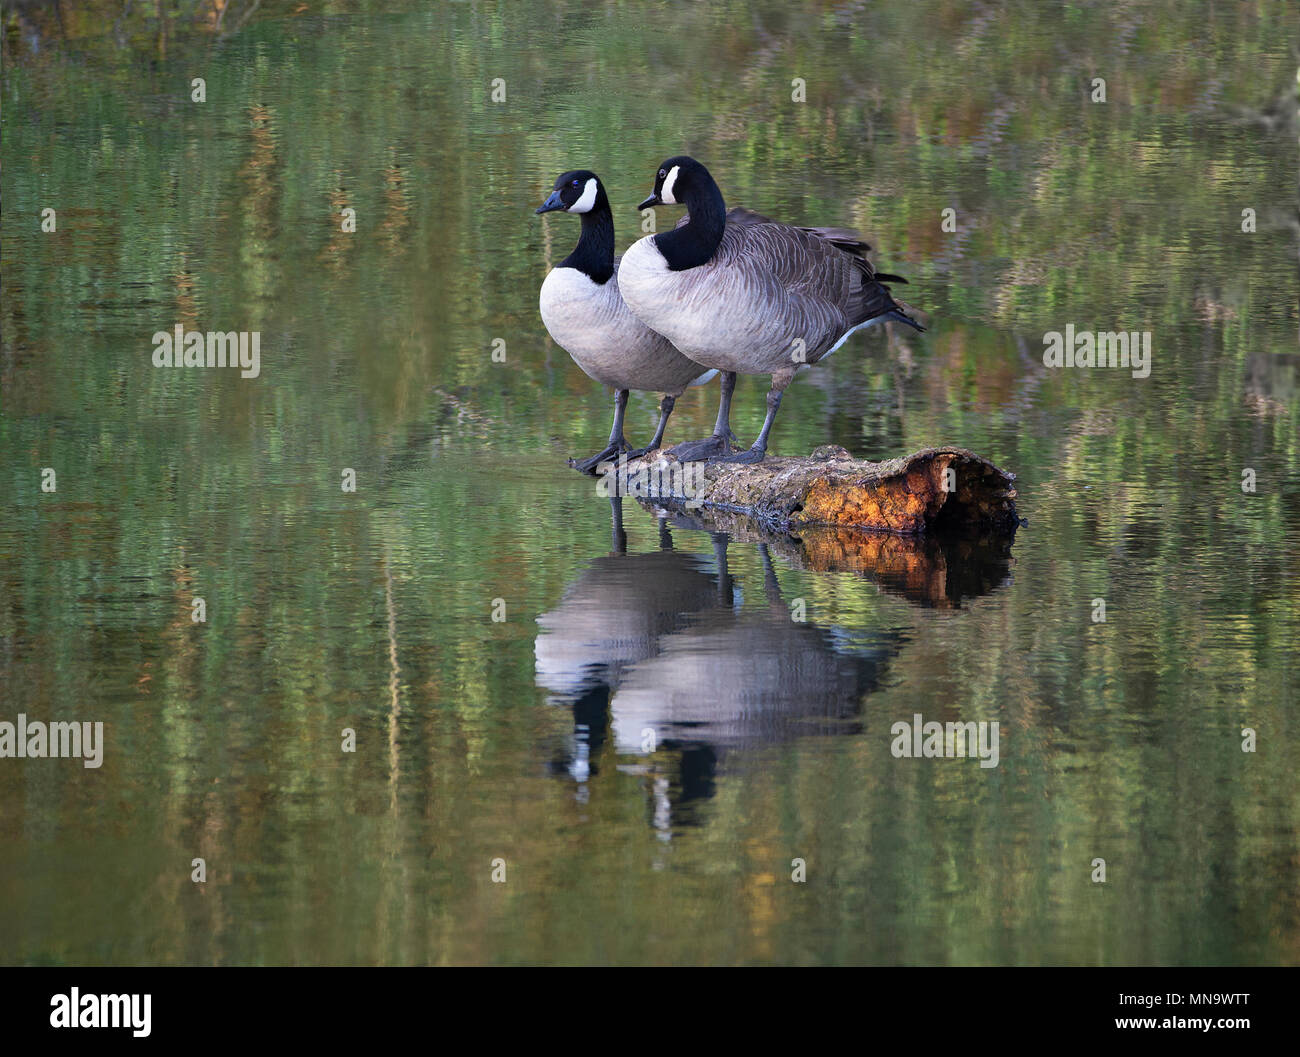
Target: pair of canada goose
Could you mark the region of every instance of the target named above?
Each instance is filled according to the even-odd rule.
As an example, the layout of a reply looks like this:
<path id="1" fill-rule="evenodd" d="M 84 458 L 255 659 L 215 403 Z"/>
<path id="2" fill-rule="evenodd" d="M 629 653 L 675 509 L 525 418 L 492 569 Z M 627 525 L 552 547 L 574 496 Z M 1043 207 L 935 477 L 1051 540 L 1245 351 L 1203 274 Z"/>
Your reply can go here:
<path id="1" fill-rule="evenodd" d="M 549 273 L 541 288 L 540 311 L 549 333 L 590 377 L 615 389 L 615 415 L 607 448 L 573 466 L 587 473 L 622 454 L 632 457 L 658 448 L 677 395 L 722 373 L 720 407 L 712 436 L 671 449 L 678 461 L 712 460 L 750 463 L 762 460 L 783 392 L 801 366 L 814 364 L 837 349 L 856 329 L 890 318 L 922 330 L 883 284 L 907 280 L 875 271 L 865 255 L 870 248 L 848 229 L 801 227 L 782 223 L 741 207 L 727 210 L 720 190 L 705 166 L 687 155 L 665 160 L 656 175 L 653 192 L 638 208 L 683 203 L 688 212 L 672 230 L 636 241 L 622 258 L 615 258 L 613 219 L 605 189 L 594 172 L 578 170 L 562 174 L 537 214 L 560 210 L 581 215 L 583 230 L 574 251 Z M 765 422 L 752 447 L 733 455 L 729 411 L 737 373 L 771 375 Z M 664 393 L 655 436 L 646 448 L 632 450 L 623 435 L 624 412 L 630 389 Z"/>

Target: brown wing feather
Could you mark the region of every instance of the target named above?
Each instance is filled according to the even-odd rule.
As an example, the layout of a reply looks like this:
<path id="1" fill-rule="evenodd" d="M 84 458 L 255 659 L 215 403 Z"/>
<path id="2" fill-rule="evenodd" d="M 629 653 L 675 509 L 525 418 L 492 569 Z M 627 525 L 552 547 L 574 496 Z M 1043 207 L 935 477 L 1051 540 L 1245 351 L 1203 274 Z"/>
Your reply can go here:
<path id="1" fill-rule="evenodd" d="M 853 230 L 841 228 L 807 228 L 781 223 L 747 209 L 729 210 L 721 244 L 696 281 L 683 286 L 675 311 L 664 319 L 661 327 L 688 356 L 694 348 L 715 366 L 752 373 L 789 369 L 793 341 L 802 340 L 805 363 L 816 363 L 848 332 L 863 322 L 903 310 L 879 279 L 866 255 L 867 246 Z M 733 367 L 718 364 L 718 333 L 728 334 L 727 346 L 738 355 Z"/>
<path id="2" fill-rule="evenodd" d="M 800 230 L 807 232 L 830 242 L 838 248 L 853 255 L 860 256 L 864 255 L 871 250 L 870 245 L 864 241 L 859 233 L 853 229 L 834 227 L 801 226 Z"/>
<path id="3" fill-rule="evenodd" d="M 777 223 L 777 221 L 744 207 L 735 207 L 728 211 L 726 220 L 728 225 L 743 225 Z M 677 221 L 674 227 L 679 228 L 685 226 L 691 218 L 688 211 Z"/>
<path id="4" fill-rule="evenodd" d="M 786 348 L 793 337 L 801 338 L 806 344 L 807 362 L 815 362 L 854 323 L 849 314 L 860 298 L 863 279 L 854 257 L 837 249 L 832 243 L 788 224 L 769 223 L 728 226 L 716 259 L 721 264 L 736 261 L 735 274 L 748 276 L 752 303 L 767 305 L 762 314 L 784 334 L 778 345 Z"/>

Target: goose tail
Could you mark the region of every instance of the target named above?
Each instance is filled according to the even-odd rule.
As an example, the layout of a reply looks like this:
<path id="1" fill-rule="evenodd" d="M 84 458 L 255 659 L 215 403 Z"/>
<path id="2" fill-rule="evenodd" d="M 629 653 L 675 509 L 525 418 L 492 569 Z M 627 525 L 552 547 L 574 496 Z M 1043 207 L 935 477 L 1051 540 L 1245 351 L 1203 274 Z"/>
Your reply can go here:
<path id="1" fill-rule="evenodd" d="M 875 271 L 868 261 L 863 260 L 857 265 L 863 274 L 862 301 L 859 307 L 864 319 L 883 318 L 903 323 L 922 333 L 927 329 L 911 315 L 912 311 L 910 306 L 894 297 L 887 284 L 908 284 L 904 277 L 891 273 Z"/>
<path id="2" fill-rule="evenodd" d="M 882 314 L 884 318 L 903 323 L 922 333 L 927 329 L 911 315 L 914 310 L 904 302 L 895 298 L 889 288 L 883 284 L 889 282 L 906 284 L 907 280 L 901 277 L 887 273 L 875 273 L 874 278 L 878 290 L 884 294 L 886 303 Z"/>
<path id="3" fill-rule="evenodd" d="M 920 332 L 924 332 L 926 329 L 923 325 L 905 313 L 903 306 L 896 303 L 897 307 L 885 313 L 885 318 L 894 320 L 905 324 L 915 329 Z"/>

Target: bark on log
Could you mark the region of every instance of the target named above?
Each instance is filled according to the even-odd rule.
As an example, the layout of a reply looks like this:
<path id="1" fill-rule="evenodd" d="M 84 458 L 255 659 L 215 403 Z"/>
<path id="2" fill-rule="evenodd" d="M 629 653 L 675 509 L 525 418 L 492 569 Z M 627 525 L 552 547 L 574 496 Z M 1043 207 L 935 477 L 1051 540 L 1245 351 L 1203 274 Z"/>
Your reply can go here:
<path id="1" fill-rule="evenodd" d="M 1020 523 L 1015 507 L 1014 476 L 967 450 L 953 447 L 931 448 L 881 463 L 856 460 L 842 447 L 824 444 L 806 457 L 769 456 L 759 464 L 697 463 L 682 465 L 664 451 L 612 465 L 601 480 L 603 494 L 682 503 L 686 508 L 741 512 L 780 532 L 816 525 L 862 528 L 909 535 L 946 530 L 1013 535 Z"/>

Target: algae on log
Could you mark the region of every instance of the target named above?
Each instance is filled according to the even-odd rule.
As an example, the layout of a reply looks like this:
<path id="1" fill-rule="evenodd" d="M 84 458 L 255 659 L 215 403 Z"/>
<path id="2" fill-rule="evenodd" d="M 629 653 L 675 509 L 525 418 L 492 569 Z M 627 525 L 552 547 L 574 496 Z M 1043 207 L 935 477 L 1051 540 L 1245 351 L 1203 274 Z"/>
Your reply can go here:
<path id="1" fill-rule="evenodd" d="M 857 461 L 843 447 L 823 444 L 806 457 L 769 456 L 759 464 L 711 463 L 679 464 L 666 450 L 610 465 L 602 480 L 604 492 L 744 513 L 781 530 L 814 525 L 848 526 L 906 534 L 952 529 L 1013 534 L 1020 523 L 1015 507 L 1014 476 L 968 450 L 952 447 L 930 448 L 896 459 L 880 462 Z"/>

